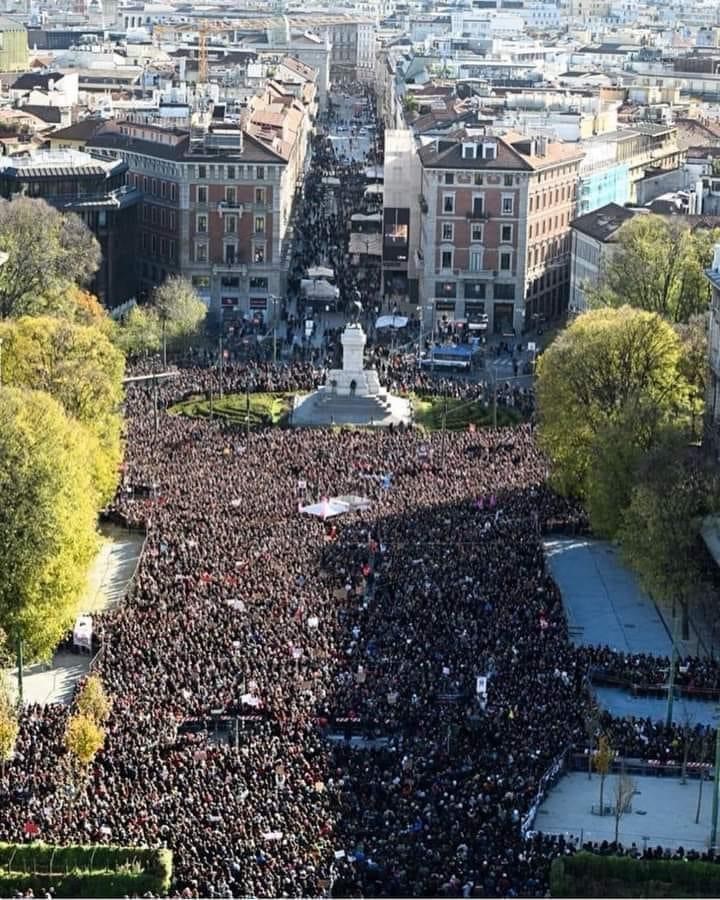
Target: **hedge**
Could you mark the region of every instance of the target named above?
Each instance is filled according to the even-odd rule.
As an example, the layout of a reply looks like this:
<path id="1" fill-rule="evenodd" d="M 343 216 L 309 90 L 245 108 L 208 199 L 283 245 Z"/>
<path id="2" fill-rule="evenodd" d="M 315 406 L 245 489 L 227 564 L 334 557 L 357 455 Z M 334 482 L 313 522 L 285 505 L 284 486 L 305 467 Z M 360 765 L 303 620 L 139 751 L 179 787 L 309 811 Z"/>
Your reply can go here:
<path id="1" fill-rule="evenodd" d="M 24 844 L 0 844 L 0 897 L 9 897 L 32 888 L 35 894 L 43 894 L 52 886 L 57 897 L 106 898 L 149 893 L 166 896 L 172 879 L 172 854 L 170 850 L 128 847 L 71 845 L 62 847 L 40 843 Z"/>
<path id="2" fill-rule="evenodd" d="M 605 856 L 584 852 L 570 856 L 558 858 L 551 865 L 550 886 L 552 897 L 626 897 L 630 898 L 671 897 L 685 898 L 704 897 L 720 897 L 720 865 L 702 861 L 639 859 L 621 856 Z"/>
<path id="3" fill-rule="evenodd" d="M 451 431 L 466 430 L 471 424 L 477 427 L 491 427 L 494 420 L 492 406 L 487 406 L 479 401 L 467 401 L 461 398 L 450 397 L 447 401 L 447 410 L 445 415 L 445 398 L 438 396 L 422 397 L 412 394 L 410 398 L 413 407 L 416 424 L 423 426 L 429 430 L 441 430 L 444 417 L 446 422 L 446 428 Z M 517 409 L 498 405 L 497 412 L 497 426 L 515 425 L 523 419 L 522 413 Z"/>
<path id="4" fill-rule="evenodd" d="M 288 420 L 293 400 L 293 394 L 273 393 L 250 393 L 249 425 L 252 430 L 285 424 Z M 228 394 L 221 398 L 215 396 L 212 403 L 212 414 L 216 418 L 244 428 L 248 421 L 246 394 Z M 203 397 L 197 395 L 172 406 L 168 410 L 170 414 L 209 418 L 211 411 L 211 402 Z"/>

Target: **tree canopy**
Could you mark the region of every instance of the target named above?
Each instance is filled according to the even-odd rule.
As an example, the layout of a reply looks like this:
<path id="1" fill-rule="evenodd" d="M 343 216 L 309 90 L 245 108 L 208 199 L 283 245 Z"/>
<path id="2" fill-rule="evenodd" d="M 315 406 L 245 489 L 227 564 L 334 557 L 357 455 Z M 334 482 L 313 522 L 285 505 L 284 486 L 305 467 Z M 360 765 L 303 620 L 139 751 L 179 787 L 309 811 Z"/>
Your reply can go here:
<path id="1" fill-rule="evenodd" d="M 687 322 L 693 315 L 707 311 L 710 298 L 710 286 L 703 272 L 711 264 L 713 244 L 720 238 L 720 230 L 704 229 L 691 230 L 687 224 L 655 215 L 636 215 L 620 228 L 612 254 L 606 256 L 598 285 L 588 288 L 588 299 L 592 307 L 619 307 L 626 305 L 658 314 L 672 322 Z"/>
<path id="2" fill-rule="evenodd" d="M 95 530 L 97 495 L 93 482 L 85 437 L 79 424 L 66 416 L 60 404 L 44 392 L 4 387 L 0 392 L 0 528 L 0 626 L 10 641 L 22 635 L 28 659 L 47 658 L 72 623 L 85 582 L 88 567 L 97 546 Z"/>
<path id="3" fill-rule="evenodd" d="M 540 421 L 540 442 L 553 463 L 552 478 L 562 492 L 584 498 L 588 495 L 588 479 L 594 450 L 600 437 L 611 427 L 623 428 L 626 441 L 641 450 L 650 448 L 658 432 L 668 422 L 684 422 L 689 415 L 693 391 L 681 371 L 682 349 L 680 339 L 671 326 L 656 314 L 627 307 L 595 310 L 582 315 L 553 342 L 538 362 L 537 392 Z"/>
<path id="4" fill-rule="evenodd" d="M 121 453 L 121 420 L 119 409 L 122 401 L 123 355 L 96 326 L 77 324 L 64 319 L 42 316 L 15 319 L 0 323 L 0 337 L 3 342 L 2 376 L 4 384 L 46 391 L 61 403 L 66 413 L 80 422 L 89 434 L 83 439 L 92 445 L 91 462 L 101 504 L 109 500 L 115 489 Z"/>
<path id="5" fill-rule="evenodd" d="M 705 577 L 702 556 L 698 552 L 702 519 L 716 509 L 720 496 L 718 477 L 715 468 L 704 461 L 695 447 L 689 447 L 679 434 L 669 431 L 644 457 L 637 468 L 629 502 L 623 512 L 621 525 L 618 531 L 625 559 L 636 569 L 645 588 L 657 596 L 667 600 L 679 600 L 685 609 L 694 594 L 701 590 Z"/>
<path id="6" fill-rule="evenodd" d="M 183 348 L 201 332 L 208 310 L 187 278 L 172 276 L 153 290 L 149 305 L 134 308 L 128 313 L 116 336 L 116 343 L 128 355 L 156 351 L 164 345 L 177 349 Z"/>
<path id="7" fill-rule="evenodd" d="M 9 256 L 0 269 L 0 318 L 47 312 L 72 285 L 85 285 L 98 269 L 101 261 L 100 247 L 96 239 L 78 216 L 59 212 L 40 199 L 18 197 L 10 201 L 0 199 L 0 250 Z"/>
<path id="8" fill-rule="evenodd" d="M 166 339 L 179 346 L 197 334 L 207 316 L 207 307 L 201 300 L 188 279 L 180 277 L 172 276 L 154 290 L 151 300 L 151 307 L 157 315 L 162 327 L 165 322 Z"/>

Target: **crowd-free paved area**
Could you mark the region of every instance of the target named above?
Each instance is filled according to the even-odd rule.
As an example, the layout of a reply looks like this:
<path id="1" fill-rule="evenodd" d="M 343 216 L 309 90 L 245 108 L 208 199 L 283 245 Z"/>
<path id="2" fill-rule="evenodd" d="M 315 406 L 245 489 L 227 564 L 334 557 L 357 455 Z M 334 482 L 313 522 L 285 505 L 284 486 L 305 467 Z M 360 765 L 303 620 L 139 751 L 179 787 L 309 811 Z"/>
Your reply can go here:
<path id="1" fill-rule="evenodd" d="M 615 651 L 646 653 L 670 657 L 672 642 L 667 628 L 653 601 L 640 587 L 633 573 L 620 562 L 618 551 L 611 543 L 582 537 L 574 538 L 557 537 L 548 539 L 545 543 L 546 556 L 550 570 L 561 591 L 572 640 L 576 645 L 607 645 Z"/>
<path id="2" fill-rule="evenodd" d="M 617 717 L 649 718 L 653 721 L 665 721 L 667 706 L 667 698 L 659 696 L 633 696 L 632 693 L 618 688 L 596 685 L 594 691 L 601 707 Z M 692 699 L 676 695 L 673 704 L 672 718 L 676 724 L 688 726 L 703 725 L 715 725 L 718 720 L 718 704 L 712 701 Z"/>
<path id="3" fill-rule="evenodd" d="M 86 592 L 80 607 L 82 613 L 90 615 L 101 610 L 111 608 L 122 600 L 138 563 L 144 540 L 143 535 L 112 525 L 103 525 L 101 529 L 102 544 L 90 568 Z"/>
<path id="4" fill-rule="evenodd" d="M 90 568 L 87 589 L 79 608 L 81 613 L 92 615 L 113 607 L 123 598 L 138 563 L 143 544 L 143 536 L 115 526 L 103 526 L 101 530 L 102 544 Z M 77 654 L 69 652 L 60 652 L 55 654 L 49 665 L 40 663 L 25 667 L 23 687 L 24 701 L 29 704 L 70 703 L 76 682 L 88 671 L 91 657 L 87 654 Z M 13 669 L 8 674 L 10 690 L 13 696 L 17 696 L 17 670 Z"/>
<path id="5" fill-rule="evenodd" d="M 620 819 L 619 841 L 625 845 L 634 843 L 640 847 L 661 845 L 670 848 L 681 846 L 701 851 L 707 848 L 709 841 L 712 799 L 712 782 L 706 780 L 702 789 L 700 824 L 694 824 L 700 784 L 698 779 L 689 779 L 684 786 L 677 777 L 638 776 L 634 778 L 638 793 L 633 797 L 632 810 Z M 600 780 L 596 773 L 589 781 L 587 773 L 573 772 L 562 777 L 541 805 L 535 820 L 535 829 L 546 833 L 571 835 L 593 841 L 614 840 L 615 821 L 614 816 L 593 815 L 590 807 L 599 805 Z M 617 776 L 609 775 L 605 782 L 604 805 L 612 804 Z"/>

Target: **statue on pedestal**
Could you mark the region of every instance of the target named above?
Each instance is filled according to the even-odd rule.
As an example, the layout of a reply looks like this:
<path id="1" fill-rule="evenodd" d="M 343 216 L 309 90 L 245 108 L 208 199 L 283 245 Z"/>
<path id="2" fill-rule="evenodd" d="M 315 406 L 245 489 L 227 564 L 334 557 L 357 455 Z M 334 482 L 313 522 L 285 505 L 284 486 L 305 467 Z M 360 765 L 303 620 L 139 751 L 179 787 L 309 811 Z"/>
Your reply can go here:
<path id="1" fill-rule="evenodd" d="M 374 369 L 368 370 L 364 368 L 364 350 L 367 340 L 361 324 L 357 320 L 347 325 L 342 333 L 341 340 L 343 351 L 343 358 L 342 369 L 332 369 L 328 374 L 327 385 L 333 386 L 333 392 L 339 396 L 358 397 L 371 397 L 380 395 L 380 387 L 378 375 Z M 355 311 L 358 315 L 362 308 L 361 304 L 354 302 Z"/>

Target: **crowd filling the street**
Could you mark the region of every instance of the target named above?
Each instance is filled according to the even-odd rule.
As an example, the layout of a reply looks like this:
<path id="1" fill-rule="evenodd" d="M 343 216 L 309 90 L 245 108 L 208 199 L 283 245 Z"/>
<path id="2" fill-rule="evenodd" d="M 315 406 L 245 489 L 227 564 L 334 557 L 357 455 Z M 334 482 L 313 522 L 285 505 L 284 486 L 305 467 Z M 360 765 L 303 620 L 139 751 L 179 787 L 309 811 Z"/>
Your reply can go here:
<path id="1" fill-rule="evenodd" d="M 548 777 L 567 753 L 590 753 L 601 729 L 619 756 L 677 761 L 689 740 L 689 760 L 712 761 L 714 729 L 696 726 L 691 741 L 681 726 L 600 714 L 594 734 L 588 733 L 591 670 L 630 685 L 663 685 L 672 660 L 572 644 L 558 587 L 547 569 L 542 542 L 547 533 L 584 534 L 588 526 L 584 509 L 549 488 L 548 464 L 535 439 L 533 389 L 514 378 L 461 377 L 420 369 L 416 349 L 401 353 L 372 341 L 367 359 L 389 391 L 514 406 L 526 420 L 511 428 L 426 432 L 412 426 L 373 430 L 264 428 L 249 433 L 218 420 L 171 415 L 169 406 L 192 395 L 310 392 L 324 383 L 339 341 L 330 328 L 318 344 L 305 341 L 301 282 L 312 265 L 333 268 L 341 313 L 357 300 L 367 325 L 380 289 L 379 270 L 349 264 L 346 222 L 364 204 L 364 166 L 383 159 L 377 142 L 365 161 L 338 155 L 328 134 L 320 133 L 295 219 L 296 240 L 281 317 L 280 360 L 243 352 L 243 340 L 261 330 L 250 321 L 225 334 L 223 365 L 211 353 L 187 353 L 170 379 L 127 386 L 125 453 L 120 488 L 105 514 L 114 521 L 147 534 L 138 571 L 123 604 L 95 618 L 94 666 L 113 701 L 106 742 L 85 779 L 66 786 L 62 735 L 69 710 L 61 704 L 25 706 L 14 758 L 0 771 L 0 841 L 168 847 L 174 852 L 173 897 L 547 897 L 550 864 L 558 855 L 574 853 L 583 842 L 542 834 L 532 816 Z M 677 662 L 679 690 L 720 692 L 720 663 L 690 656 Z M 362 508 L 329 520 L 304 514 L 299 507 L 332 495 L 365 497 Z M 632 846 L 619 852 L 652 858 L 669 851 Z M 524 360 L 522 344 L 501 350 L 510 361 Z M 153 371 L 159 359 L 137 360 L 133 373 Z M 330 204 L 322 180 L 340 179 Z M 610 845 L 585 844 L 593 852 L 607 853 Z M 691 851 L 676 858 L 715 858 Z"/>

